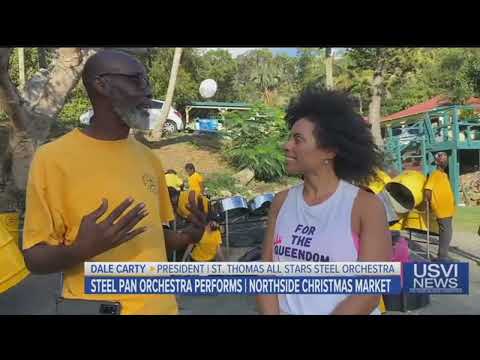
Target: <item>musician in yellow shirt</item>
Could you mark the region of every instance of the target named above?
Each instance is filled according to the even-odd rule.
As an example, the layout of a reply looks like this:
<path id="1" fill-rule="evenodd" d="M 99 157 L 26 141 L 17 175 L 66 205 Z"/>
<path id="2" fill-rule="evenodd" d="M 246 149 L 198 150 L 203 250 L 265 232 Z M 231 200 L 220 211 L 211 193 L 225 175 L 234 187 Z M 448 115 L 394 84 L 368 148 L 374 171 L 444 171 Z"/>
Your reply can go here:
<path id="1" fill-rule="evenodd" d="M 193 246 L 193 250 L 191 254 L 192 259 L 196 261 L 201 261 L 224 260 L 224 256 L 221 250 L 222 239 L 220 231 L 217 227 L 215 222 L 213 227 L 208 229 L 204 232 L 203 236 L 199 242 Z M 184 191 L 180 192 L 171 187 L 168 188 L 172 205 L 178 216 L 188 221 L 191 221 L 191 213 L 189 209 L 192 201 L 196 204 L 198 204 L 198 208 L 204 212 L 207 217 L 210 209 L 208 199 L 204 196 L 199 195 L 196 199 L 194 196 L 195 192 L 191 191 L 190 192 Z"/>
<path id="2" fill-rule="evenodd" d="M 448 253 L 450 244 L 452 239 L 452 220 L 455 213 L 455 204 L 454 195 L 452 189 L 446 170 L 448 166 L 448 155 L 444 152 L 440 152 L 435 155 L 435 161 L 437 168 L 430 175 L 424 187 L 425 196 L 437 219 L 439 226 L 439 238 L 438 261 L 449 261 Z"/>
<path id="3" fill-rule="evenodd" d="M 204 193 L 204 183 L 203 176 L 197 172 L 193 164 L 189 163 L 188 162 L 185 166 L 185 171 L 187 172 L 188 176 L 188 180 L 189 190 L 191 191 L 195 191 L 196 195 L 203 195 Z"/>
<path id="4" fill-rule="evenodd" d="M 30 271 L 39 274 L 63 272 L 62 301 L 64 313 L 76 314 L 86 306 L 78 307 L 79 303 L 88 305 L 88 314 L 118 313 L 123 314 L 178 314 L 178 309 L 174 295 L 85 294 L 84 262 L 166 262 L 167 249 L 183 249 L 200 241 L 209 225 L 199 209 L 192 207 L 192 226 L 179 233 L 163 229 L 162 223 L 170 221 L 174 218 L 161 161 L 150 149 L 129 136 L 130 128 L 145 130 L 148 126 L 148 109 L 152 95 L 144 66 L 136 59 L 122 52 L 109 50 L 99 52 L 88 59 L 83 70 L 82 78 L 93 108 L 94 113 L 90 126 L 82 130 L 76 129 L 56 140 L 40 147 L 35 154 L 31 165 L 27 187 L 23 244 L 25 263 Z"/>
<path id="5" fill-rule="evenodd" d="M 168 187 L 169 196 L 174 210 L 178 216 L 185 220 L 190 221 L 191 213 L 189 209 L 192 205 L 199 205 L 200 200 L 202 208 L 207 215 L 210 204 L 207 197 L 201 195 L 195 196 L 195 191 L 179 191 L 172 187 Z"/>
<path id="6" fill-rule="evenodd" d="M 167 187 L 171 187 L 179 191 L 183 191 L 184 185 L 182 179 L 178 176 L 175 170 L 171 169 L 170 169 L 165 172 L 165 176 L 166 182 Z"/>

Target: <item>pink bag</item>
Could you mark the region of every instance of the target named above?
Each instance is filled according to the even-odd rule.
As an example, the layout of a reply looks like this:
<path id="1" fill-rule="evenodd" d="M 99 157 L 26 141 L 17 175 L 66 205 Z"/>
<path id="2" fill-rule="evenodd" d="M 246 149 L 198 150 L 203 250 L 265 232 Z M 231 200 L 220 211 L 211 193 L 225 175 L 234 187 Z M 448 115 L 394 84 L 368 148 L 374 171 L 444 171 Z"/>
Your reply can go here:
<path id="1" fill-rule="evenodd" d="M 409 254 L 408 241 L 404 237 L 400 237 L 398 242 L 397 242 L 393 248 L 393 256 L 392 261 L 397 262 L 401 262 L 403 263 L 412 261 L 411 260 Z"/>
<path id="2" fill-rule="evenodd" d="M 411 260 L 409 255 L 408 240 L 403 237 L 399 237 L 399 240 L 398 240 L 393 248 L 393 254 L 392 261 L 397 262 L 401 262 L 402 267 L 403 269 L 403 263 L 410 262 Z M 403 285 L 403 270 L 402 268 L 401 275 L 401 282 Z"/>

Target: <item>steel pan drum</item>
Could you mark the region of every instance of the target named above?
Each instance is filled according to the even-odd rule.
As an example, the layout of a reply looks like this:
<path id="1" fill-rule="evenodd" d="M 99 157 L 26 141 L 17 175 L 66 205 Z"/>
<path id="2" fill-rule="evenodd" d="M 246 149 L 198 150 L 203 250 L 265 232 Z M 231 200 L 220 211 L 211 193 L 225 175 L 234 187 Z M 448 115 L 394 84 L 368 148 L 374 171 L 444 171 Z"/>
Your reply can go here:
<path id="1" fill-rule="evenodd" d="M 234 196 L 226 198 L 217 200 L 212 206 L 214 207 L 214 210 L 221 219 L 225 218 L 225 214 L 228 210 L 228 218 L 234 218 L 248 214 L 249 210 L 248 202 L 244 197 L 240 196 Z"/>
<path id="2" fill-rule="evenodd" d="M 273 193 L 265 193 L 267 194 L 260 195 L 251 200 L 250 199 L 249 205 L 252 215 L 262 215 L 266 214 L 267 210 L 270 206 L 274 198 L 275 194 Z"/>
<path id="3" fill-rule="evenodd" d="M 380 198 L 384 205 L 386 211 L 387 219 L 389 225 L 392 225 L 398 222 L 400 218 L 399 217 L 395 211 L 395 210 L 390 200 L 390 198 L 386 192 L 382 191 L 376 195 Z"/>
<path id="4" fill-rule="evenodd" d="M 418 171 L 408 170 L 391 180 L 391 182 L 386 184 L 385 188 L 389 195 L 398 202 L 401 206 L 409 211 L 420 205 L 423 201 L 423 191 L 426 180 L 425 175 Z"/>
<path id="5" fill-rule="evenodd" d="M 252 262 L 261 261 L 262 257 L 262 247 L 260 246 L 258 246 L 246 252 L 243 256 L 238 259 L 239 262 Z"/>

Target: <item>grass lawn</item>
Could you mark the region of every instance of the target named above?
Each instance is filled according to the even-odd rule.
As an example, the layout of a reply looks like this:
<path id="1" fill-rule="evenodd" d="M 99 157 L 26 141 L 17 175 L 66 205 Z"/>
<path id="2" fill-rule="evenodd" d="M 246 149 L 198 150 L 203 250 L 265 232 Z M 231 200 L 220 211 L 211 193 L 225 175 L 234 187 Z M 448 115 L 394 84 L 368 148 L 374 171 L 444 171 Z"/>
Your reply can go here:
<path id="1" fill-rule="evenodd" d="M 470 232 L 477 233 L 478 229 L 480 225 L 480 207 L 458 207 L 456 213 L 454 217 L 454 229 L 464 232 Z"/>

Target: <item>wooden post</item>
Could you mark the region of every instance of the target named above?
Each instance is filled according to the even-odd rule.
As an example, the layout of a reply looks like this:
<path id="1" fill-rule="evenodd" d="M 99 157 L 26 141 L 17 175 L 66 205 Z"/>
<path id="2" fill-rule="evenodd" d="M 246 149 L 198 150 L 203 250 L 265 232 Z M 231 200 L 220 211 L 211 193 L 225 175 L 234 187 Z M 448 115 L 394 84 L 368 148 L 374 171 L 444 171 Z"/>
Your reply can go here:
<path id="1" fill-rule="evenodd" d="M 428 161 L 428 155 L 426 151 L 426 146 L 425 135 L 423 135 L 422 138 L 421 146 L 422 164 L 422 169 L 424 174 L 427 175 L 428 175 L 429 170 Z"/>
<path id="2" fill-rule="evenodd" d="M 173 231 L 175 232 L 177 231 L 176 220 L 176 215 L 175 218 L 173 222 Z M 173 262 L 176 262 L 176 250 L 174 250 L 173 253 Z"/>
<path id="3" fill-rule="evenodd" d="M 230 252 L 229 241 L 229 224 L 228 213 L 228 209 L 225 213 L 225 217 L 226 231 L 226 240 L 227 250 L 227 254 L 228 256 Z"/>

